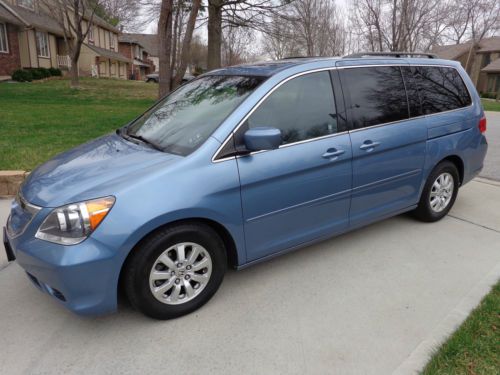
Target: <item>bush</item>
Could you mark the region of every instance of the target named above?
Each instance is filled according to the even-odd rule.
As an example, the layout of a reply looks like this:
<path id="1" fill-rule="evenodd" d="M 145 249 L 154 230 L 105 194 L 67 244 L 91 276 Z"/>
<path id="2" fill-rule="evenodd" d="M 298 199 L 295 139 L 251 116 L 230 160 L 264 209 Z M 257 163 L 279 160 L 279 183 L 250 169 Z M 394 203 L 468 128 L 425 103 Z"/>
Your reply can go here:
<path id="1" fill-rule="evenodd" d="M 43 75 L 43 73 L 39 70 L 41 69 L 35 68 L 30 70 L 33 80 L 38 80 L 44 78 Z"/>
<path id="2" fill-rule="evenodd" d="M 494 99 L 496 99 L 496 95 L 498 95 L 494 92 L 485 92 L 487 93 L 482 93 L 480 94 L 481 98 Z"/>
<path id="3" fill-rule="evenodd" d="M 51 76 L 49 69 L 45 68 L 38 68 L 39 71 L 41 76 L 43 77 L 41 78 L 47 78 Z"/>
<path id="4" fill-rule="evenodd" d="M 32 73 L 28 70 L 18 69 L 13 72 L 12 77 L 11 75 L 12 80 L 20 82 L 31 82 L 33 79 Z"/>
<path id="5" fill-rule="evenodd" d="M 48 69 L 51 76 L 62 76 L 62 71 L 60 69 L 51 67 L 51 68 Z"/>

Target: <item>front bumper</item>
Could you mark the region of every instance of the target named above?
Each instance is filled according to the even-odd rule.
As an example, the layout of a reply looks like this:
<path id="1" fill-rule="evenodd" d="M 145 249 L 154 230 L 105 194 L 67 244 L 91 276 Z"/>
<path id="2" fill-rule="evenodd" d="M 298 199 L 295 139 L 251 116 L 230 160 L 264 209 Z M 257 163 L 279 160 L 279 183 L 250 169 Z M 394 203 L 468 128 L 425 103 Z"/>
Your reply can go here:
<path id="1" fill-rule="evenodd" d="M 119 275 L 122 262 L 116 257 L 116 252 L 91 237 L 77 245 L 69 246 L 58 245 L 37 239 L 28 229 L 23 235 L 11 239 L 4 230 L 4 241 L 10 249 L 18 264 L 25 270 L 33 284 L 42 291 L 54 297 L 57 301 L 70 310 L 80 315 L 97 315 L 117 311 L 117 291 Z"/>

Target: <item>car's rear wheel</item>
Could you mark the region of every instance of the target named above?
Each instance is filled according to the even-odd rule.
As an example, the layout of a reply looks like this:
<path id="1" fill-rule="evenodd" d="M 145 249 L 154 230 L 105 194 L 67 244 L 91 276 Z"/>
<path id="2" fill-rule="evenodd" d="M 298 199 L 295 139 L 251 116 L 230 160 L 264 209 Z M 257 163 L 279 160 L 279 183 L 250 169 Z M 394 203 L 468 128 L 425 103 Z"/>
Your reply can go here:
<path id="1" fill-rule="evenodd" d="M 141 312 L 155 319 L 171 319 L 190 313 L 203 305 L 210 299 L 220 286 L 226 269 L 226 254 L 223 242 L 215 231 L 207 225 L 195 223 L 177 225 L 162 229 L 144 240 L 138 247 L 127 261 L 124 270 L 124 283 L 125 291 L 132 305 Z"/>
<path id="2" fill-rule="evenodd" d="M 419 219 L 426 222 L 432 222 L 437 221 L 447 215 L 455 202 L 459 186 L 459 174 L 457 168 L 452 162 L 444 161 L 436 166 L 429 176 L 424 187 L 418 206 L 414 212 L 415 216 Z"/>

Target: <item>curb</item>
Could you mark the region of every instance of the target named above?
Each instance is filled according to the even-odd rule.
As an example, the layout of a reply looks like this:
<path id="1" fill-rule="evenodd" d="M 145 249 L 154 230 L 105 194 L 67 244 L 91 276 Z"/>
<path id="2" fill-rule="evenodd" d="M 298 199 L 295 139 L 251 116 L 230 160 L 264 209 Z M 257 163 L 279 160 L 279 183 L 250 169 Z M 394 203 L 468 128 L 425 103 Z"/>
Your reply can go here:
<path id="1" fill-rule="evenodd" d="M 495 186 L 500 186 L 500 181 L 484 177 L 479 176 L 479 177 L 474 178 L 473 181 L 477 181 L 478 182 L 487 184 Z"/>
<path id="2" fill-rule="evenodd" d="M 478 306 L 481 301 L 490 291 L 500 278 L 500 264 L 497 264 L 490 272 L 475 285 L 449 314 L 431 331 L 430 335 L 423 340 L 396 369 L 392 374 L 394 375 L 413 374 L 417 374 L 421 372 L 427 364 L 433 355 L 439 348 L 459 327 L 468 317 L 473 310 Z"/>
<path id="3" fill-rule="evenodd" d="M 5 171 L 0 171 L 0 198 L 6 198 L 11 197 L 16 195 L 18 191 L 21 184 L 24 180 L 28 174 L 28 172 L 20 170 L 9 170 Z"/>

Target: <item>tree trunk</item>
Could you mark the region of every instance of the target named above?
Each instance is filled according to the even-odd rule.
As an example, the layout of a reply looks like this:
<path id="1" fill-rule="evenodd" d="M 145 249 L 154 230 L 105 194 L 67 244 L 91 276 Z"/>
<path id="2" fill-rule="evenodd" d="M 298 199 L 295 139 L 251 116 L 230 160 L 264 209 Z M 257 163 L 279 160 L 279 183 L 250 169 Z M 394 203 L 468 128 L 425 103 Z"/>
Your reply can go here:
<path id="1" fill-rule="evenodd" d="M 183 40 L 180 60 L 180 64 L 179 68 L 176 73 L 173 86 L 174 88 L 180 85 L 181 82 L 187 68 L 193 32 L 198 14 L 201 4 L 201 0 L 193 0 L 192 6 Z"/>
<path id="2" fill-rule="evenodd" d="M 179 1 L 175 10 L 175 14 L 173 26 L 172 48 L 171 66 L 172 76 L 174 73 L 177 62 L 177 52 L 178 46 L 177 39 L 178 41 L 179 23 L 179 17 L 180 13 L 182 10 L 182 5 L 180 1 Z"/>
<path id="3" fill-rule="evenodd" d="M 159 97 L 161 98 L 170 92 L 172 74 L 170 65 L 172 38 L 172 16 L 173 0 L 162 0 L 159 22 L 158 23 L 159 45 Z"/>
<path id="4" fill-rule="evenodd" d="M 67 48 L 70 53 L 71 62 L 71 66 L 69 71 L 70 75 L 70 87 L 75 89 L 79 89 L 79 75 L 78 66 L 79 58 L 81 50 L 81 46 L 83 41 L 82 39 L 81 42 L 77 35 L 76 40 L 68 42 L 66 45 Z M 70 46 L 69 43 L 74 43 L 74 45 Z"/>
<path id="5" fill-rule="evenodd" d="M 79 88 L 79 81 L 78 62 L 78 58 L 74 59 L 72 56 L 71 60 L 70 75 L 71 82 L 70 80 L 70 87 L 75 89 Z"/>
<path id="6" fill-rule="evenodd" d="M 207 67 L 209 71 L 221 67 L 221 49 L 222 27 L 222 8 L 223 0 L 208 0 L 208 38 Z"/>

